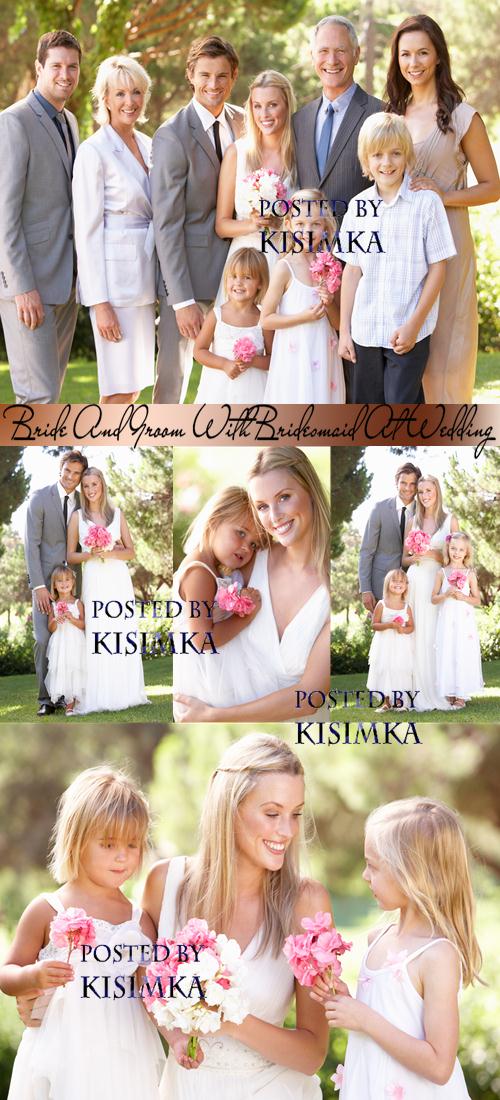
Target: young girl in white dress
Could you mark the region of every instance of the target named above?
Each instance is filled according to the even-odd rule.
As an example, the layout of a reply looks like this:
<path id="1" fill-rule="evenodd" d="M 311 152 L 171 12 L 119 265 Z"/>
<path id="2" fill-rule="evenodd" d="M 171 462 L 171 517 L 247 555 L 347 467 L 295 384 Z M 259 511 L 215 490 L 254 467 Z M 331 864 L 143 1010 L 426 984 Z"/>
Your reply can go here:
<path id="1" fill-rule="evenodd" d="M 264 256 L 253 248 L 241 248 L 234 252 L 226 266 L 224 274 L 224 300 L 221 306 L 216 305 L 208 312 L 194 346 L 194 357 L 204 365 L 195 402 L 212 404 L 231 403 L 259 404 L 263 399 L 272 343 L 272 334 L 261 331 L 259 304 L 269 284 L 268 266 Z M 238 353 L 244 340 L 250 342 L 255 351 L 250 357 Z"/>
<path id="2" fill-rule="evenodd" d="M 275 265 L 267 293 L 262 304 L 262 324 L 264 331 L 275 331 L 271 360 L 264 398 L 265 403 L 304 403 L 327 404 L 345 403 L 345 388 L 342 362 L 338 353 L 337 331 L 340 315 L 337 296 L 330 293 L 323 283 L 315 284 L 309 269 L 326 234 L 330 242 L 335 232 L 335 222 L 329 210 L 326 197 L 317 189 L 297 191 L 291 198 L 291 207 L 285 221 L 288 232 L 297 234 L 304 245 L 303 250 L 295 254 L 290 252 Z"/>
<path id="3" fill-rule="evenodd" d="M 413 636 L 414 627 L 412 611 L 407 602 L 408 592 L 408 578 L 402 569 L 393 569 L 384 578 L 383 597 L 376 605 L 371 623 L 374 634 L 369 653 L 369 671 L 367 686 L 370 690 L 384 693 L 384 702 L 379 709 L 385 711 L 394 707 L 397 695 L 402 694 L 403 701 L 413 684 Z"/>
<path id="4" fill-rule="evenodd" d="M 260 611 L 261 599 L 258 589 L 246 587 L 253 567 L 256 550 L 265 544 L 265 538 L 257 529 L 246 490 L 239 486 L 230 486 L 210 498 L 189 530 L 184 543 L 186 555 L 173 579 L 174 597 L 182 604 L 182 613 L 173 623 L 173 634 L 175 650 L 173 661 L 173 679 L 174 693 L 189 692 L 196 686 L 197 695 L 207 702 L 233 700 L 231 681 L 236 674 L 225 651 L 226 644 L 249 625 Z M 254 609 L 244 616 L 225 613 L 218 608 L 216 601 L 219 589 L 237 583 L 239 591 L 253 600 Z M 174 719 L 182 720 L 184 707 L 174 701 Z M 182 635 L 192 639 L 183 652 Z"/>
<path id="5" fill-rule="evenodd" d="M 85 622 L 84 607 L 81 601 L 76 598 L 76 575 L 69 566 L 60 565 L 53 570 L 50 583 L 51 607 L 48 617 L 48 629 L 51 635 L 47 649 L 48 671 L 45 682 L 50 699 L 55 703 L 63 696 L 65 702 L 65 711 L 68 716 L 73 715 L 75 704 L 83 697 L 85 685 Z"/>
<path id="6" fill-rule="evenodd" d="M 458 996 L 462 986 L 474 982 L 481 964 L 481 955 L 473 930 L 474 902 L 465 841 L 457 814 L 442 803 L 427 798 L 418 797 L 392 802 L 375 810 L 367 820 L 365 845 L 366 867 L 363 875 L 383 911 L 400 910 L 397 922 L 377 929 L 369 935 L 369 946 L 362 962 L 355 1000 L 344 983 L 336 980 L 337 994 L 332 998 L 326 991 L 326 1013 L 330 1026 L 350 1031 L 344 1068 L 339 1066 L 334 1078 L 340 1085 L 341 1100 L 469 1100 L 463 1072 L 456 1057 L 458 1041 Z"/>
<path id="7" fill-rule="evenodd" d="M 438 689 L 447 699 L 454 709 L 462 709 L 472 696 L 482 692 L 484 687 L 482 673 L 479 637 L 473 609 L 482 604 L 476 575 L 473 569 L 473 548 L 469 535 L 455 531 L 445 542 L 443 553 L 444 567 L 437 573 L 432 596 L 432 603 L 439 606 L 436 636 L 437 679 Z"/>
<path id="8" fill-rule="evenodd" d="M 150 918 L 128 900 L 120 888 L 138 871 L 147 841 L 149 814 L 145 798 L 125 774 L 100 766 L 80 774 L 62 796 L 55 827 L 51 869 L 56 881 L 64 884 L 53 893 L 39 895 L 29 904 L 19 923 L 14 942 L 0 971 L 0 987 L 8 995 L 21 996 L 35 989 L 44 991 L 44 997 L 35 1002 L 35 1020 L 42 1016 L 41 1027 L 26 1027 L 14 1065 L 8 1100 L 70 1100 L 110 1100 L 110 1096 L 126 1100 L 157 1100 L 164 1059 L 161 1042 L 138 997 L 128 996 L 130 982 L 141 960 L 141 950 L 156 940 L 156 930 Z M 83 952 L 82 948 L 57 947 L 50 941 L 50 925 L 55 915 L 71 914 L 72 909 L 83 910 L 83 916 L 92 917 L 96 937 L 94 950 Z M 115 961 L 114 946 L 127 944 L 122 961 Z M 127 993 L 119 997 L 120 983 Z"/>

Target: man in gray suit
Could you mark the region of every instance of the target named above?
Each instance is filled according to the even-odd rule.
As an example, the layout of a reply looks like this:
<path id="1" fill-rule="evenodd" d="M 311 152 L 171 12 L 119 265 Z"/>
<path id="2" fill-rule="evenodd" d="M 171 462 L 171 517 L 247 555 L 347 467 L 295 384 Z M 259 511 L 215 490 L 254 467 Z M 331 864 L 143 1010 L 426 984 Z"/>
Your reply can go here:
<path id="1" fill-rule="evenodd" d="M 355 67 L 359 59 L 360 50 L 356 32 L 352 23 L 344 17 L 332 15 L 324 17 L 313 30 L 312 54 L 315 70 L 322 84 L 323 94 L 299 110 L 293 118 L 299 181 L 300 187 L 320 188 L 331 202 L 336 217 L 341 219 L 352 197 L 370 185 L 370 181 L 362 175 L 357 153 L 358 134 L 362 124 L 368 116 L 383 109 L 382 102 L 364 91 L 353 79 Z"/>
<path id="2" fill-rule="evenodd" d="M 382 598 L 384 578 L 387 572 L 401 566 L 405 528 L 408 522 L 414 515 L 417 484 L 422 475 L 419 468 L 409 462 L 397 468 L 396 477 L 397 496 L 376 503 L 369 517 L 363 536 L 359 559 L 359 581 L 363 604 L 367 611 L 373 612 L 378 601 Z"/>
<path id="3" fill-rule="evenodd" d="M 71 514 L 81 506 L 77 488 L 88 465 L 87 459 L 78 451 L 63 454 L 61 459 L 59 481 L 55 484 L 36 491 L 29 500 L 24 541 L 26 561 L 32 593 L 33 626 L 35 638 L 34 655 L 39 688 L 38 703 L 38 716 L 45 716 L 54 712 L 55 708 L 50 699 L 45 684 L 45 678 L 47 674 L 47 648 L 50 636 L 48 629 L 48 613 L 50 609 L 50 577 L 55 566 L 66 562 L 66 531 Z M 80 578 L 80 568 L 76 567 L 78 585 Z"/>
<path id="4" fill-rule="evenodd" d="M 71 186 L 72 167 L 78 140 L 78 129 L 75 117 L 65 110 L 65 104 L 78 84 L 81 50 L 78 42 L 70 32 L 60 30 L 45 34 L 39 40 L 35 65 L 37 78 L 35 90 L 0 114 L 0 193 L 2 197 L 0 219 L 0 311 L 16 402 L 47 403 L 58 401 L 71 347 L 77 315 L 74 293 L 74 258 Z"/>
<path id="5" fill-rule="evenodd" d="M 183 376 L 187 385 L 192 363 L 193 342 L 201 328 L 205 313 L 217 293 L 229 245 L 215 234 L 215 215 L 220 164 L 225 150 L 243 130 L 243 111 L 226 102 L 237 75 L 238 57 L 232 46 L 214 34 L 193 42 L 188 55 L 185 75 L 194 92 L 191 102 L 160 127 L 153 138 L 152 197 L 156 247 L 161 267 L 157 375 L 153 398 L 154 403 L 179 402 Z"/>

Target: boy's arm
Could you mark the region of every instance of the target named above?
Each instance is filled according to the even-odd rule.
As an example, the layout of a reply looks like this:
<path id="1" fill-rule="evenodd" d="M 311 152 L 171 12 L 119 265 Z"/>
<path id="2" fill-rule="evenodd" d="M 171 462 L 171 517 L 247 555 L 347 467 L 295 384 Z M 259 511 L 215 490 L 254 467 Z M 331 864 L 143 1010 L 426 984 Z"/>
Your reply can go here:
<path id="1" fill-rule="evenodd" d="M 443 260 L 430 264 L 427 275 L 422 288 L 422 292 L 416 309 L 408 321 L 396 329 L 391 337 L 391 345 L 397 354 L 404 354 L 410 351 L 415 345 L 420 330 L 430 310 L 434 304 L 443 286 L 446 272 L 446 260 Z"/>
<path id="2" fill-rule="evenodd" d="M 344 269 L 342 280 L 341 291 L 339 346 L 339 353 L 341 357 L 356 363 L 356 356 L 351 334 L 351 320 L 356 292 L 363 272 L 360 267 L 347 263 Z"/>

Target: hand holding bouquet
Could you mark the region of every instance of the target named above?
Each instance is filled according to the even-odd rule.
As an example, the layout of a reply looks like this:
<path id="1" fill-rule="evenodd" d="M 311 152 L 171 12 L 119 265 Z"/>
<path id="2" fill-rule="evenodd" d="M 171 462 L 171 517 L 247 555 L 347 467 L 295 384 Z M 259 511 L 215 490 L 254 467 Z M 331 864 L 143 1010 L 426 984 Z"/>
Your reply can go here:
<path id="1" fill-rule="evenodd" d="M 56 947 L 68 947 L 67 963 L 73 951 L 80 946 L 93 946 L 96 941 L 96 934 L 93 919 L 87 916 L 86 912 L 82 909 L 71 907 L 56 916 L 50 924 L 49 939 Z"/>
<path id="2" fill-rule="evenodd" d="M 431 539 L 427 533 L 419 529 L 412 529 L 409 533 L 405 540 L 405 546 L 409 552 L 417 556 L 425 554 L 430 549 Z"/>
<path id="3" fill-rule="evenodd" d="M 243 364 L 250 364 L 257 353 L 257 348 L 253 340 L 249 337 L 244 336 L 237 339 L 234 344 L 233 349 L 233 356 L 236 361 Z"/>
<path id="4" fill-rule="evenodd" d="M 333 928 L 331 914 L 326 912 L 318 912 L 313 919 L 304 917 L 300 925 L 305 929 L 305 933 L 286 937 L 283 951 L 299 984 L 310 987 L 319 979 L 335 990 L 335 979 L 341 976 L 342 968 L 338 957 L 352 948 L 352 943 L 345 942 L 337 930 Z"/>

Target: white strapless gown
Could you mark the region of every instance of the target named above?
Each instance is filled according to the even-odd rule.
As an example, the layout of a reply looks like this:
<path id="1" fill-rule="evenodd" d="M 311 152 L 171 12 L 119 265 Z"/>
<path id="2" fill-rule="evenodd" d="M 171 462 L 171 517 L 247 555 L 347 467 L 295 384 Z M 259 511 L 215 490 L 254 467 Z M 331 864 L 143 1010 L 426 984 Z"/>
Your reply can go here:
<path id="1" fill-rule="evenodd" d="M 145 689 L 141 655 L 141 639 L 136 618 L 134 592 L 127 562 L 122 560 L 109 560 L 105 551 L 102 561 L 100 557 L 86 561 L 83 566 L 82 599 L 85 608 L 86 666 L 86 684 L 84 701 L 74 713 L 122 710 L 149 702 Z M 120 510 L 116 507 L 113 519 L 108 527 L 115 543 L 120 537 Z M 82 547 L 90 525 L 79 512 L 79 542 Z"/>
<path id="2" fill-rule="evenodd" d="M 441 568 L 440 563 L 433 559 L 423 559 L 417 564 L 412 564 L 408 570 L 409 592 L 408 600 L 413 612 L 415 627 L 414 635 L 415 643 L 414 689 L 419 692 L 414 702 L 414 708 L 418 711 L 450 709 L 450 705 L 444 696 L 439 693 L 437 678 L 436 637 L 438 614 L 438 606 L 431 603 L 431 598 L 436 576 Z M 447 537 L 450 532 L 451 517 L 448 513 L 442 525 L 431 537 L 431 549 L 442 551 Z"/>
<path id="3" fill-rule="evenodd" d="M 319 1079 L 276 1064 L 231 1037 L 215 1034 L 200 1039 L 205 1057 L 201 1066 L 195 1070 L 187 1070 L 179 1066 L 174 1057 L 169 1056 L 160 1088 L 161 1100 L 232 1100 L 322 1100 Z M 257 956 L 260 937 L 259 931 L 242 955 L 247 969 L 245 991 L 249 999 L 250 1014 L 281 1028 L 294 991 L 294 977 L 284 955 L 275 958 L 269 949 Z M 175 909 L 178 889 L 184 873 L 185 861 L 183 857 L 175 857 L 170 863 L 166 881 L 158 932 L 160 937 L 170 937 L 178 930 L 175 925 Z"/>

